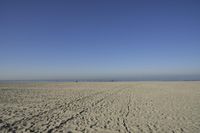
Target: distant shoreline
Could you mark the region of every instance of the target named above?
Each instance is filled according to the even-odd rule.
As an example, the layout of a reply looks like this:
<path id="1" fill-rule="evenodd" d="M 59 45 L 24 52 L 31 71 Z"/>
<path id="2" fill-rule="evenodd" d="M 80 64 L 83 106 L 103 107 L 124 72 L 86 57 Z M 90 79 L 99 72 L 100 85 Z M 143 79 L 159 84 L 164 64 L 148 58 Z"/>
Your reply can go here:
<path id="1" fill-rule="evenodd" d="M 189 81 L 187 82 L 192 81 L 200 81 L 200 80 L 0 80 L 0 83 L 32 83 L 37 82 L 35 83 L 39 82 L 43 83 L 41 82 L 53 82 L 51 83 L 56 82 L 166 82 L 181 81 Z"/>

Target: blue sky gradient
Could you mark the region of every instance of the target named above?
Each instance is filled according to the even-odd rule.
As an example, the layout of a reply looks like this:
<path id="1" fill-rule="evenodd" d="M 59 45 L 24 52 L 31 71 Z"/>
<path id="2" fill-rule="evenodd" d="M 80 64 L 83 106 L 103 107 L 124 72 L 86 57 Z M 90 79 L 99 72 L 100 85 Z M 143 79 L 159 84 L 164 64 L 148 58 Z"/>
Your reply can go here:
<path id="1" fill-rule="evenodd" d="M 94 80 L 98 79 L 133 80 L 200 80 L 200 1 L 188 0 L 187 1 L 181 0 L 151 0 L 153 1 L 145 0 L 136 1 L 112 0 L 43 0 L 0 0 L 0 80 L 62 79 L 71 79 Z"/>

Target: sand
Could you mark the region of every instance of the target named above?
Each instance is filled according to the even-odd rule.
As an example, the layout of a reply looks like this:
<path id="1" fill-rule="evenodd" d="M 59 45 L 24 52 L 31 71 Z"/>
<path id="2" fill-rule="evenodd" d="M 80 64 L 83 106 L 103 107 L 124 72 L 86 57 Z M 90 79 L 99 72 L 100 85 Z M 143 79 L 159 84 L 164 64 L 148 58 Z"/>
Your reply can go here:
<path id="1" fill-rule="evenodd" d="M 186 81 L 184 82 L 115 82 L 89 83 L 85 82 L 81 83 L 11 83 L 13 84 L 3 83 L 0 84 L 0 132 L 47 132 L 82 133 L 154 133 L 200 133 L 200 82 L 196 81 Z"/>

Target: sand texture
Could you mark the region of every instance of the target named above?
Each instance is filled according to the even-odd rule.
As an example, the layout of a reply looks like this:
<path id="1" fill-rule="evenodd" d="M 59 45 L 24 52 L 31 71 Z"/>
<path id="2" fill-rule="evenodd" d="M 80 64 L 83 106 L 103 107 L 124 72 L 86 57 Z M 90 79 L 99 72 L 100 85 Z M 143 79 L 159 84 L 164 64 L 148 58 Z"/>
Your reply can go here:
<path id="1" fill-rule="evenodd" d="M 200 133 L 200 82 L 196 81 L 192 82 L 115 82 L 89 83 L 85 82 L 79 83 L 16 83 L 12 84 L 2 83 L 0 85 L 0 133 L 9 132 L 46 132 L 51 133 L 55 132 L 74 133 L 155 133 Z"/>

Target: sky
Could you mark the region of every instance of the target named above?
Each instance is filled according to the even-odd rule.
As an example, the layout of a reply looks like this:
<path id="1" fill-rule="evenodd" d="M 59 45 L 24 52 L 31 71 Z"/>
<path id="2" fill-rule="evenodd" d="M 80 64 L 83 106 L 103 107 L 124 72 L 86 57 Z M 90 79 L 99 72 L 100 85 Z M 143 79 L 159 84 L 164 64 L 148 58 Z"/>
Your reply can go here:
<path id="1" fill-rule="evenodd" d="M 74 80 L 148 80 L 200 80 L 200 0 L 186 0 L 104 0 L 21 0 L 0 0 L 0 80 Z"/>

